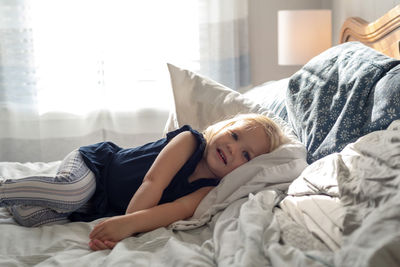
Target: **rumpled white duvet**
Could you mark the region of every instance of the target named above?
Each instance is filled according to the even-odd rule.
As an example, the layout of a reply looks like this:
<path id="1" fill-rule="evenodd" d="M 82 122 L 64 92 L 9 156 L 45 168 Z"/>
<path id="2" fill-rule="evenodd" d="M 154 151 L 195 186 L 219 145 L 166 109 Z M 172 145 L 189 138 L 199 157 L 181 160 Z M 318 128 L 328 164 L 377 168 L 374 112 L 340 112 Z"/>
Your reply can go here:
<path id="1" fill-rule="evenodd" d="M 225 177 L 218 186 L 206 196 L 191 219 L 177 222 L 166 228 L 160 228 L 153 231 L 123 240 L 112 250 L 93 252 L 88 247 L 89 233 L 99 220 L 89 223 L 78 222 L 59 225 L 52 225 L 35 228 L 27 228 L 18 226 L 10 216 L 5 207 L 0 209 L 0 266 L 131 266 L 212 266 L 227 259 L 224 255 L 228 252 L 233 240 L 234 236 L 225 237 L 223 232 L 230 233 L 234 228 L 226 229 L 221 225 L 226 224 L 226 220 L 234 220 L 239 213 L 240 204 L 245 203 L 251 193 L 256 193 L 267 188 L 274 190 L 286 190 L 288 186 L 301 172 L 307 165 L 305 147 L 294 139 L 292 143 L 286 144 L 273 152 L 256 158 L 237 169 Z M 39 174 L 51 174 L 56 172 L 59 161 L 50 163 L 0 163 L 0 176 L 4 178 L 16 178 Z M 268 205 L 275 205 L 279 199 L 276 192 L 272 190 Z M 266 221 L 273 217 L 264 215 Z M 250 248 L 247 244 L 244 248 Z"/>
<path id="2" fill-rule="evenodd" d="M 167 228 L 159 228 L 153 231 L 122 240 L 113 250 L 92 252 L 87 246 L 89 233 L 96 223 L 71 223 L 33 228 L 26 228 L 16 225 L 3 208 L 0 216 L 0 266 L 217 266 L 394 266 L 399 262 L 400 246 L 400 121 L 395 121 L 388 130 L 372 133 L 347 146 L 341 153 L 334 154 L 317 162 L 318 168 L 313 164 L 307 167 L 304 147 L 296 142 L 284 146 L 270 154 L 261 156 L 231 173 L 203 200 L 195 214 L 190 220 L 176 222 Z M 343 222 L 344 234 L 341 248 L 334 252 L 321 249 L 316 244 L 313 249 L 302 248 L 292 245 L 290 238 L 297 239 L 300 235 L 288 235 L 285 229 L 302 228 L 276 207 L 284 196 L 280 189 L 286 189 L 289 183 L 297 178 L 296 183 L 307 183 L 309 177 L 318 185 L 318 175 L 321 180 L 332 179 L 332 174 L 337 182 L 340 196 L 347 211 Z M 6 177 L 14 172 L 21 176 L 24 167 L 9 163 L 0 164 L 0 175 Z M 304 234 L 303 242 L 315 242 L 308 236 Z"/>

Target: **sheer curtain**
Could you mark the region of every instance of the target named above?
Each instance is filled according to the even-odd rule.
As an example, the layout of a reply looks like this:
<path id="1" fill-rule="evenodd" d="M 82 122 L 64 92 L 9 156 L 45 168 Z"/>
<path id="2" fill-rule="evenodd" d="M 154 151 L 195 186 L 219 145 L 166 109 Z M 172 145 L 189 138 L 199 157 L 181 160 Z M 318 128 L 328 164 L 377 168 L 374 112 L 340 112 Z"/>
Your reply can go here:
<path id="1" fill-rule="evenodd" d="M 249 40 L 248 35 L 248 1 L 236 0 L 205 0 L 199 1 L 199 26 L 200 64 L 200 72 L 229 87 L 236 90 L 246 88 L 251 84 Z"/>
<path id="2" fill-rule="evenodd" d="M 247 1 L 161 0 L 131 1 L 127 0 L 0 0 L 0 161 L 49 161 L 62 159 L 67 153 L 79 146 L 107 140 L 112 141 L 123 147 L 135 146 L 160 138 L 169 110 L 173 103 L 166 63 L 170 62 L 209 76 L 234 89 L 245 87 L 250 83 L 249 56 L 247 41 Z"/>

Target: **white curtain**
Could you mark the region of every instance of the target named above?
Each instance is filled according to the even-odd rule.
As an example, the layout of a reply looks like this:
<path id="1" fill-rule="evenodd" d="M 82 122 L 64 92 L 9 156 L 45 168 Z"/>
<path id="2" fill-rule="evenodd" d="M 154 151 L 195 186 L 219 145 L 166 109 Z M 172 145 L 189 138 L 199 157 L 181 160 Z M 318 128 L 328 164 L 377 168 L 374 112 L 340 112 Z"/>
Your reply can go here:
<path id="1" fill-rule="evenodd" d="M 248 1 L 240 0 L 203 0 L 199 1 L 199 29 L 200 61 L 200 72 L 229 87 L 236 90 L 245 88 L 250 86 L 251 82 L 250 78 L 250 57 L 248 31 Z"/>
<path id="2" fill-rule="evenodd" d="M 131 147 L 160 138 L 170 109 L 173 103 L 166 63 L 170 62 L 206 75 L 234 89 L 248 86 L 250 82 L 249 58 L 247 30 L 247 1 L 161 0 L 132 1 L 127 0 L 0 0 L 0 161 L 49 161 L 62 159 L 67 153 L 80 146 L 107 140 L 112 141 L 123 147 Z"/>

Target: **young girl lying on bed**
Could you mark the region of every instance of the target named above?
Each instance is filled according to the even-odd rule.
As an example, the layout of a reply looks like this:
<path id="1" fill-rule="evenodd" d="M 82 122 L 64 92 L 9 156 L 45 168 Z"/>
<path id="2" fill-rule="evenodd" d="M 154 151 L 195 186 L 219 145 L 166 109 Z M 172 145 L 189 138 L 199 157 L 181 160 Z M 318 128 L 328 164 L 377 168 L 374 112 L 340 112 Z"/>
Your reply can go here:
<path id="1" fill-rule="evenodd" d="M 72 221 L 90 221 L 104 217 L 110 217 L 96 225 L 90 234 L 90 246 L 93 250 L 110 249 L 119 241 L 136 233 L 152 230 L 192 216 L 196 208 L 205 195 L 226 175 L 239 166 L 262 154 L 271 152 L 287 140 L 278 126 L 266 116 L 253 114 L 245 114 L 214 124 L 205 130 L 204 135 L 186 125 L 179 129 L 168 133 L 165 138 L 139 147 L 123 149 L 110 142 L 104 142 L 82 147 L 72 152 L 63 160 L 55 177 L 43 177 L 37 176 L 18 179 L 8 179 L 0 183 L 0 206 L 7 206 L 17 222 L 24 226 L 38 226 L 68 219 Z"/>

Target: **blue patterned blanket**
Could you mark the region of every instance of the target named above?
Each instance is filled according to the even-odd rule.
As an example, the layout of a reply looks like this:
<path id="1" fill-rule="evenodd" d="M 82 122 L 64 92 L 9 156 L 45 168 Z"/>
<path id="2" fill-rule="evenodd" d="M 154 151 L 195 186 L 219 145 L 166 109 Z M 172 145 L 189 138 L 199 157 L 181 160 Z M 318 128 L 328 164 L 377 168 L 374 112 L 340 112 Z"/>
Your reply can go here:
<path id="1" fill-rule="evenodd" d="M 400 61 L 393 59 L 381 54 L 376 51 L 357 42 L 351 42 L 333 47 L 314 58 L 291 77 L 288 86 L 286 103 L 289 121 L 300 139 L 306 146 L 308 153 L 307 162 L 311 163 L 329 154 L 341 151 L 347 144 L 355 141 L 360 137 L 377 130 L 386 129 L 391 122 L 400 118 Z"/>

